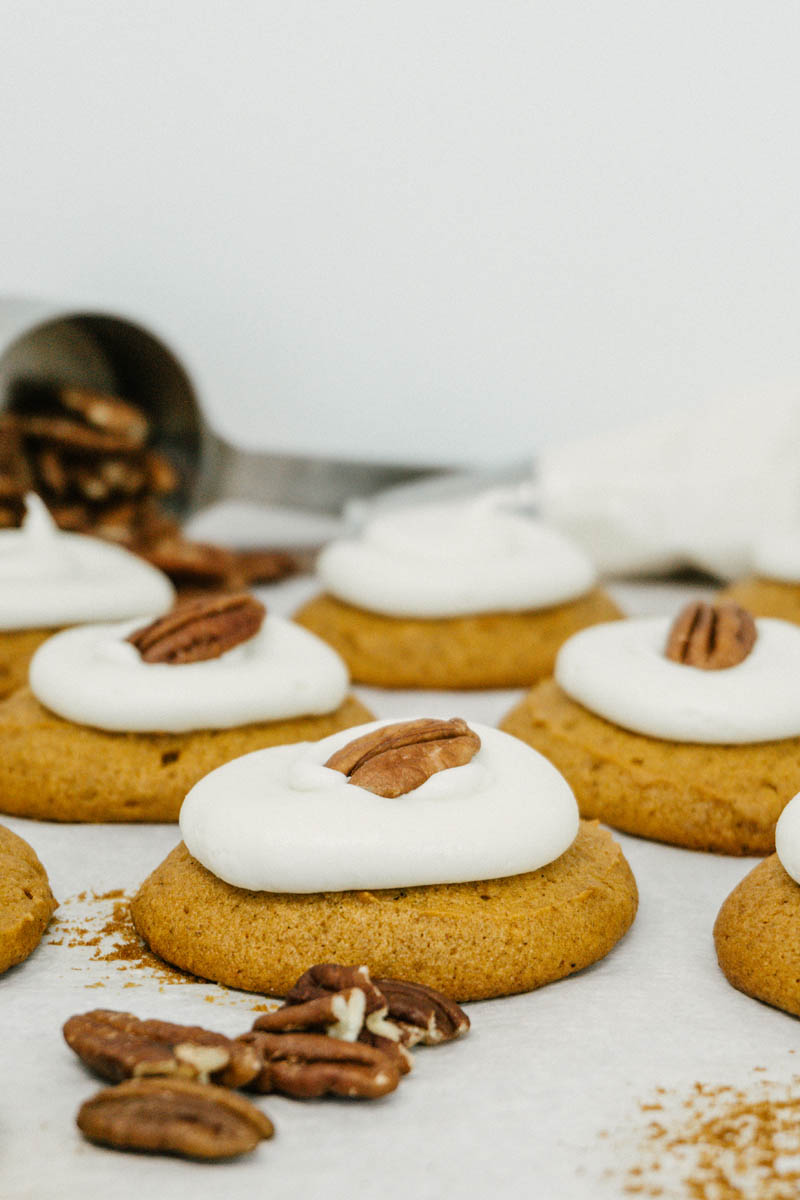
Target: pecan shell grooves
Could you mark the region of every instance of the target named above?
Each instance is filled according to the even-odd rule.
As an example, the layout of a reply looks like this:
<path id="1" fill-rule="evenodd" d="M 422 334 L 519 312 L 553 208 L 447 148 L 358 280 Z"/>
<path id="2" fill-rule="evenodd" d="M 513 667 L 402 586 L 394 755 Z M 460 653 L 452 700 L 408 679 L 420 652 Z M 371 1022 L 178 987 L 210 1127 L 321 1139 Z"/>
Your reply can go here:
<path id="1" fill-rule="evenodd" d="M 374 981 L 388 1002 L 388 1019 L 400 1027 L 401 1041 L 406 1047 L 422 1043 L 430 1045 L 452 1040 L 467 1033 L 470 1027 L 470 1021 L 466 1013 L 450 998 L 435 990 L 424 985 L 400 980 L 382 978 Z"/>
<path id="2" fill-rule="evenodd" d="M 65 1023 L 63 1031 L 66 1042 L 88 1067 L 103 1078 L 116 1082 L 124 1079 L 148 1076 L 167 1076 L 214 1082 L 229 1087 L 240 1087 L 250 1082 L 260 1070 L 260 1060 L 254 1051 L 235 1040 L 196 1026 L 185 1026 L 157 1020 L 140 1020 L 132 1014 L 110 1010 L 96 1010 L 73 1016 Z"/>
<path id="3" fill-rule="evenodd" d="M 727 669 L 739 664 L 749 655 L 757 639 L 757 630 L 752 614 L 735 604 L 716 605 L 703 603 L 690 603 L 679 613 L 670 630 L 665 651 L 666 657 L 674 662 L 707 670 Z"/>
<path id="4" fill-rule="evenodd" d="M 223 594 L 199 597 L 177 605 L 171 612 L 129 635 L 128 640 L 138 649 L 145 662 L 175 665 L 214 659 L 254 636 L 262 625 L 266 611 L 262 603 L 246 592 L 230 595 Z"/>
<path id="5" fill-rule="evenodd" d="M 468 763 L 480 749 L 480 739 L 461 718 L 451 720 L 421 719 L 384 726 L 350 742 L 332 755 L 324 765 L 347 776 L 349 782 L 381 796 L 393 798 L 414 790 L 437 772 Z"/>
<path id="6" fill-rule="evenodd" d="M 78 1127 L 89 1140 L 113 1148 L 171 1154 L 207 1160 L 227 1158 L 253 1150 L 260 1140 L 270 1138 L 274 1131 L 271 1121 L 246 1099 L 225 1089 L 180 1079 L 167 1080 L 150 1078 L 130 1080 L 100 1092 L 82 1105 L 77 1116 Z"/>

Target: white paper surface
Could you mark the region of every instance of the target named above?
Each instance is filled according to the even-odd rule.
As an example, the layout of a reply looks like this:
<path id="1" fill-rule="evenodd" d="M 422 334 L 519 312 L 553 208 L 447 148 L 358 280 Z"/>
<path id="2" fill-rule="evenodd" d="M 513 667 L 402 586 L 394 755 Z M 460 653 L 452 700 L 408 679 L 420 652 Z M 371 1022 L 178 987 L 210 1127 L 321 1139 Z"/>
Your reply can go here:
<path id="1" fill-rule="evenodd" d="M 62 1040 L 61 1025 L 72 1013 L 103 1006 L 179 1022 L 197 1022 L 233 1035 L 250 1028 L 259 997 L 198 982 L 170 984 L 149 969 L 95 959 L 95 948 L 53 944 L 63 935 L 56 923 L 30 960 L 0 978 L 0 1029 L 3 1035 L 0 1092 L 0 1199 L 49 1200 L 56 1197 L 171 1198 L 348 1198 L 379 1195 L 382 1200 L 484 1196 L 488 1193 L 562 1200 L 620 1196 L 648 1116 L 638 1108 L 660 1086 L 687 1091 L 694 1082 L 747 1084 L 760 1067 L 774 1080 L 792 1080 L 798 1036 L 794 1019 L 733 991 L 716 966 L 711 929 L 720 904 L 753 862 L 690 852 L 618 835 L 640 886 L 640 910 L 632 931 L 606 959 L 588 970 L 531 994 L 471 1005 L 472 1033 L 451 1045 L 417 1051 L 414 1071 L 394 1094 L 378 1102 L 295 1102 L 270 1096 L 255 1100 L 276 1123 L 276 1137 L 235 1163 L 210 1165 L 103 1150 L 84 1142 L 73 1122 L 79 1105 L 103 1085 L 84 1069 Z M 132 891 L 178 840 L 175 826 L 69 826 L 0 817 L 33 845 L 45 865 L 69 927 L 84 913 L 101 926 L 112 904 L 74 899 L 80 892 Z M 520 693 L 401 693 L 356 689 L 379 716 L 454 715 L 495 723 Z M 635 611 L 665 611 L 683 601 L 686 590 L 635 586 L 614 590 Z M 275 611 L 290 612 L 309 590 L 307 581 L 291 581 L 263 592 Z M 683 1195 L 675 1180 L 664 1195 Z"/>

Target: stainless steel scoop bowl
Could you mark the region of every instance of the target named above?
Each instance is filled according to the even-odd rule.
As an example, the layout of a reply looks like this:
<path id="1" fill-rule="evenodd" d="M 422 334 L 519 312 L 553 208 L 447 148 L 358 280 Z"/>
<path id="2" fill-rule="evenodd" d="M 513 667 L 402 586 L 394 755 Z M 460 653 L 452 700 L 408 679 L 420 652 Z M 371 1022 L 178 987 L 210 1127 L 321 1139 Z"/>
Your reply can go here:
<path id="1" fill-rule="evenodd" d="M 180 471 L 181 485 L 173 503 L 180 516 L 218 499 L 237 498 L 335 513 L 353 496 L 367 496 L 391 485 L 431 475 L 433 468 L 395 464 L 272 454 L 234 446 L 214 432 L 204 414 L 197 385 L 175 351 L 160 337 L 127 317 L 46 302 L 15 298 L 0 298 L 0 408 L 24 408 L 26 388 L 32 385 L 77 384 L 117 393 L 141 406 L 152 422 L 155 445 L 167 454 Z"/>

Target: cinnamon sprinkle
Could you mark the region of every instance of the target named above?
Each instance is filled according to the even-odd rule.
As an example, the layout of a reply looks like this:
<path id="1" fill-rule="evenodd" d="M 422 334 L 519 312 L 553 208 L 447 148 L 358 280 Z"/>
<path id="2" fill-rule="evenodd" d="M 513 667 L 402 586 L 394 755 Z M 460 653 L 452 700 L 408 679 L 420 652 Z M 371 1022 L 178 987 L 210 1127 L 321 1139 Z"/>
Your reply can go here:
<path id="1" fill-rule="evenodd" d="M 663 1100 L 640 1103 L 639 1108 L 644 1116 L 659 1110 L 659 1119 L 650 1119 L 641 1131 L 636 1161 L 625 1173 L 622 1192 L 627 1196 L 696 1200 L 796 1200 L 800 1193 L 800 1076 L 793 1076 L 790 1083 L 777 1083 L 760 1077 L 747 1087 L 695 1083 L 688 1095 L 682 1096 L 662 1088 L 657 1090 Z"/>
<path id="2" fill-rule="evenodd" d="M 114 889 L 104 893 L 83 892 L 62 902 L 57 916 L 51 924 L 48 942 L 53 945 L 91 949 L 90 961 L 114 964 L 119 971 L 147 969 L 150 977 L 156 976 L 162 983 L 173 984 L 196 983 L 198 978 L 170 966 L 151 952 L 136 932 L 130 913 L 130 897 L 121 889 Z M 70 905 L 76 902 L 82 907 L 81 915 L 66 912 Z M 97 911 L 85 912 L 87 904 Z M 101 981 L 86 986 L 103 986 Z M 132 980 L 124 986 L 137 986 Z"/>

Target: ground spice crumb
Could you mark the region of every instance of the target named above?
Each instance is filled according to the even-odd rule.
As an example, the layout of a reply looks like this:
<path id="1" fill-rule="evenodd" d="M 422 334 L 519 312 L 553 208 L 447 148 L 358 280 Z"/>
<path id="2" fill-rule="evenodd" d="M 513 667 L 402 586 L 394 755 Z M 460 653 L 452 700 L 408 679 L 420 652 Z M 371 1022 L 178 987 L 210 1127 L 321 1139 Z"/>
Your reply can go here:
<path id="1" fill-rule="evenodd" d="M 137 934 L 131 918 L 129 898 L 123 889 L 113 889 L 103 893 L 91 893 L 84 891 L 62 903 L 60 917 L 51 926 L 51 933 L 58 933 L 58 938 L 48 937 L 48 942 L 91 950 L 90 961 L 114 964 L 121 971 L 135 969 L 148 968 L 148 974 L 170 984 L 196 983 L 196 977 L 171 967 L 151 952 Z M 74 917 L 64 914 L 64 908 L 74 901 L 91 904 L 98 911 Z M 125 986 L 138 986 L 132 981 Z M 86 986 L 101 986 L 93 983 Z"/>
<path id="2" fill-rule="evenodd" d="M 667 1110 L 663 1121 L 650 1121 L 642 1130 L 637 1162 L 626 1170 L 622 1192 L 627 1195 L 686 1197 L 690 1200 L 796 1200 L 800 1193 L 800 1081 L 796 1075 L 790 1083 L 775 1083 L 761 1077 L 749 1088 L 695 1082 L 688 1097 L 660 1088 L 656 1092 L 667 1098 L 662 1106 L 648 1102 L 638 1105 L 643 1113 L 657 1107 Z M 656 1179 L 660 1175 L 664 1184 L 669 1174 L 671 1186 L 664 1188 Z M 765 1067 L 756 1067 L 752 1071 L 764 1073 Z"/>

